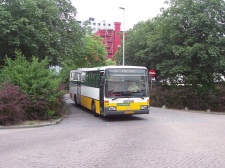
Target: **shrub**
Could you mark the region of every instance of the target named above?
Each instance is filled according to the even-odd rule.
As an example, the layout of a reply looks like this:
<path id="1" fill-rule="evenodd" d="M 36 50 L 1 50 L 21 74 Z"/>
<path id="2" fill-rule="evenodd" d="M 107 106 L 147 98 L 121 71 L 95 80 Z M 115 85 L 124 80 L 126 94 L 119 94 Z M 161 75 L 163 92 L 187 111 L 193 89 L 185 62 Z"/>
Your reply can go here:
<path id="1" fill-rule="evenodd" d="M 42 95 L 30 96 L 33 99 L 32 104 L 30 104 L 28 109 L 27 112 L 28 119 L 31 120 L 37 119 L 42 120 L 46 120 L 57 117 L 62 116 L 64 113 L 64 103 L 63 96 L 65 93 L 64 86 L 62 85 L 60 85 L 57 89 L 52 91 L 50 96 L 48 93 L 43 93 Z"/>
<path id="2" fill-rule="evenodd" d="M 29 101 L 28 96 L 20 91 L 19 92 L 19 87 L 13 84 L 7 83 L 5 82 L 0 88 L 0 125 L 4 125 L 15 124 L 22 122 L 25 118 L 26 120 L 25 112 L 29 103 Z"/>
<path id="3" fill-rule="evenodd" d="M 15 60 L 10 60 L 12 59 L 6 57 L 6 66 L 3 67 L 2 74 L 2 80 L 7 80 L 14 84 L 19 86 L 21 90 L 29 96 L 31 103 L 26 111 L 27 118 L 31 120 L 36 119 L 49 119 L 58 114 L 57 109 L 51 105 L 59 103 L 58 99 L 62 99 L 64 94 L 63 89 L 59 91 L 60 85 L 61 80 L 56 74 L 54 70 L 50 70 L 49 66 L 49 62 L 47 58 L 43 60 L 39 61 L 36 57 L 33 56 L 31 62 L 27 61 L 25 57 L 21 53 L 17 51 Z M 65 103 L 61 102 L 58 107 L 62 106 L 63 107 Z"/>
<path id="4" fill-rule="evenodd" d="M 220 83 L 220 85 L 216 85 L 216 88 L 213 90 L 202 91 L 202 89 L 200 88 L 195 89 L 190 86 L 177 86 L 173 85 L 169 86 L 156 86 L 152 87 L 152 89 L 150 93 L 151 101 L 151 105 L 157 107 L 161 107 L 164 105 L 169 108 L 182 109 L 186 108 L 187 107 L 192 110 L 205 110 L 210 109 L 211 111 L 215 111 L 224 112 L 225 110 L 225 90 L 224 83 Z"/>

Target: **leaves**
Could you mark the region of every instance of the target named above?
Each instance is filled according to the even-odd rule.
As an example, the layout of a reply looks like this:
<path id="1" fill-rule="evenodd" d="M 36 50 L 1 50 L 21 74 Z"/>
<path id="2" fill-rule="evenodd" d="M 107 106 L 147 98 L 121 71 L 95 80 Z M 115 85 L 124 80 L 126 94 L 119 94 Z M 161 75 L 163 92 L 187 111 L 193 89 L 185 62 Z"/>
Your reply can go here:
<path id="1" fill-rule="evenodd" d="M 93 67 L 105 65 L 105 61 L 107 53 L 105 48 L 103 44 L 103 39 L 101 37 L 97 36 L 86 36 L 85 39 L 85 53 L 84 51 L 85 61 L 86 59 L 84 67 Z"/>
<path id="2" fill-rule="evenodd" d="M 225 2 L 222 0 L 189 0 L 185 1 L 181 0 L 170 0 L 168 3 L 169 7 L 163 10 L 162 14 L 152 19 L 142 23 L 137 24 L 134 28 L 128 31 L 126 35 L 126 60 L 127 64 L 136 65 L 141 65 L 156 69 L 157 71 L 157 79 L 161 81 L 171 81 L 179 83 L 178 76 L 182 77 L 187 84 L 193 84 L 194 87 L 198 84 L 211 86 L 215 78 L 219 74 L 225 75 L 224 58 L 225 52 L 224 48 L 225 44 Z"/>
<path id="3" fill-rule="evenodd" d="M 0 90 L 0 125 L 7 125 L 12 124 L 19 123 L 25 119 L 26 117 L 25 113 L 30 101 L 29 100 L 28 96 L 19 90 L 19 87 L 13 84 L 6 82 L 5 82 L 1 85 Z"/>
<path id="4" fill-rule="evenodd" d="M 9 59 L 11 58 L 6 57 L 6 65 L 1 72 L 0 83 L 3 83 L 4 81 L 8 81 L 13 84 L 17 85 L 21 91 L 28 95 L 31 102 L 29 106 L 28 110 L 26 110 L 28 119 L 46 119 L 50 118 L 53 112 L 58 115 L 63 111 L 58 112 L 57 110 L 62 109 L 59 107 L 63 107 L 62 97 L 65 93 L 60 89 L 61 82 L 61 78 L 57 77 L 55 72 L 49 69 L 49 61 L 47 58 L 39 61 L 39 59 L 33 56 L 31 61 L 26 60 L 26 59 L 18 50 L 15 54 L 16 56 L 15 60 Z M 48 111 L 52 113 L 51 114 L 48 114 Z"/>
<path id="5" fill-rule="evenodd" d="M 22 2 L 19 0 L 11 0 L 3 2 L 0 8 L 0 28 L 1 32 L 0 41 L 0 63 L 3 64 L 5 55 L 13 59 L 15 58 L 14 50 L 19 49 L 29 61 L 31 60 L 31 56 L 34 55 L 41 59 L 48 57 L 52 65 L 60 65 L 61 61 L 65 59 L 71 58 L 78 57 L 75 53 L 73 49 L 78 43 L 84 35 L 82 30 L 80 26 L 76 23 L 75 17 L 72 17 L 71 14 L 76 15 L 76 9 L 71 4 L 70 0 L 25 0 Z"/>

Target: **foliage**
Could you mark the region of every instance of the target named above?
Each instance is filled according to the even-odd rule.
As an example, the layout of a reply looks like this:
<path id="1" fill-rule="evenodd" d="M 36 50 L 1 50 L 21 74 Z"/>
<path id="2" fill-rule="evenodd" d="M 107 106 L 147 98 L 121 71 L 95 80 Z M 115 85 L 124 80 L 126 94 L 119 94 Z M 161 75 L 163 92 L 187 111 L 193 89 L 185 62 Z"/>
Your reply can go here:
<path id="1" fill-rule="evenodd" d="M 205 110 L 209 109 L 212 111 L 225 112 L 225 95 L 224 97 L 225 91 L 224 86 L 225 83 L 221 83 L 216 85 L 216 91 L 200 92 L 194 88 L 190 86 L 177 86 L 173 85 L 167 86 L 168 85 L 160 86 L 153 86 L 151 92 L 150 96 L 151 100 L 151 106 L 160 107 L 164 105 L 168 108 L 180 109 L 184 109 L 186 107 L 191 110 Z M 202 86 L 198 86 L 197 89 L 201 89 Z"/>
<path id="2" fill-rule="evenodd" d="M 126 32 L 125 53 L 125 61 L 127 65 L 141 65 L 156 70 L 156 82 L 160 87 L 151 91 L 152 105 L 159 106 L 166 105 L 171 108 L 183 108 L 186 106 L 191 109 L 199 110 L 209 108 L 216 111 L 224 110 L 224 89 L 218 89 L 216 83 L 224 80 L 225 73 L 225 52 L 224 48 L 225 44 L 225 0 L 172 0 L 166 1 L 169 7 L 162 10 L 162 14 L 152 19 L 139 23 L 132 29 Z M 120 49 L 116 56 L 120 62 L 122 57 L 122 52 Z M 182 83 L 182 87 L 170 87 L 177 86 Z"/>
<path id="3" fill-rule="evenodd" d="M 86 61 L 84 66 L 87 67 L 93 67 L 105 65 L 105 61 L 107 53 L 105 48 L 103 44 L 103 39 L 101 37 L 97 36 L 86 36 L 85 39 L 85 53 L 84 53 Z"/>
<path id="4" fill-rule="evenodd" d="M 112 65 L 116 65 L 116 61 L 111 59 L 107 59 L 105 63 L 106 63 L 106 66 Z"/>
<path id="5" fill-rule="evenodd" d="M 126 44 L 125 48 L 126 58 L 126 64 L 137 65 L 142 65 L 151 68 L 156 69 L 157 79 L 160 83 L 172 83 L 176 84 L 180 83 L 185 84 L 190 84 L 197 89 L 199 84 L 203 86 L 201 89 L 207 91 L 215 88 L 214 80 L 222 81 L 221 75 L 225 75 L 224 71 L 225 69 L 225 52 L 224 48 L 225 42 L 225 19 L 225 2 L 222 0 L 189 0 L 185 1 L 181 0 L 170 0 L 168 3 L 169 7 L 163 10 L 161 15 L 142 23 L 137 24 L 135 27 L 126 33 Z"/>
<path id="6" fill-rule="evenodd" d="M 168 51 L 165 55 L 162 56 L 162 61 L 157 64 L 157 68 L 160 72 L 160 75 L 165 78 L 176 78 L 178 74 L 183 77 L 183 83 L 191 83 L 194 88 L 199 84 L 203 85 L 205 87 L 212 88 L 214 81 L 214 74 L 223 73 L 220 69 L 224 69 L 224 64 L 220 64 L 224 62 L 224 52 L 223 48 L 225 40 L 224 33 L 225 29 L 224 24 L 225 23 L 224 16 L 225 2 L 220 0 L 215 1 L 213 0 L 204 1 L 200 0 L 190 0 L 186 1 L 176 0 L 170 1 L 170 8 L 164 11 L 160 20 L 160 28 L 158 32 L 154 33 L 161 37 L 161 40 Z M 153 40 L 148 42 L 153 44 Z"/>
<path id="7" fill-rule="evenodd" d="M 73 70 L 77 69 L 77 65 L 73 64 L 69 65 L 71 64 L 67 65 L 69 64 L 63 64 L 62 67 L 63 67 L 61 71 L 59 73 L 59 78 L 61 79 L 61 83 L 64 84 L 66 90 L 69 90 L 69 75 L 71 70 Z"/>
<path id="8" fill-rule="evenodd" d="M 125 49 L 125 64 L 128 65 L 135 65 L 148 66 L 148 62 L 147 60 L 149 59 L 148 54 L 147 37 L 148 33 L 152 30 L 152 25 L 151 27 L 152 22 L 151 21 L 148 21 L 144 22 L 140 22 L 134 26 L 134 28 L 129 30 L 126 32 Z M 116 54 L 116 60 L 118 64 L 122 64 L 122 47 L 120 47 L 118 52 Z"/>
<path id="9" fill-rule="evenodd" d="M 10 83 L 5 82 L 1 85 L 0 90 L 0 125 L 18 124 L 26 119 L 26 110 L 29 104 L 29 100 L 28 96 L 20 91 L 18 86 L 15 85 Z"/>
<path id="10" fill-rule="evenodd" d="M 40 59 L 45 59 L 43 58 L 48 57 L 51 65 L 60 65 L 61 61 L 66 59 L 71 58 L 75 59 L 80 57 L 76 50 L 80 47 L 81 39 L 84 35 L 84 31 L 77 23 L 75 19 L 76 9 L 71 4 L 70 0 L 23 0 L 25 1 L 17 0 L 3 0 L 0 6 L 0 28 L 1 32 L 0 41 L 0 65 L 4 65 L 4 58 L 6 55 L 13 60 L 15 57 L 15 50 L 19 49 L 28 60 L 32 59 L 31 55 L 34 55 Z"/>
<path id="11" fill-rule="evenodd" d="M 102 42 L 102 38 L 98 36 L 91 35 L 89 31 L 89 34 L 83 37 L 82 39 L 82 43 L 78 44 L 80 45 L 80 48 L 76 50 L 77 54 L 81 56 L 75 60 L 71 58 L 63 61 L 61 65 L 62 69 L 59 74 L 59 76 L 61 79 L 61 83 L 62 83 L 67 86 L 65 87 L 68 89 L 69 78 L 69 74 L 70 70 L 73 70 L 78 68 L 89 67 L 94 67 L 106 65 L 112 65 L 116 63 L 113 61 L 107 60 L 105 59 L 107 54 L 106 50 Z"/>
<path id="12" fill-rule="evenodd" d="M 32 103 L 30 105 L 28 110 L 27 111 L 27 119 L 32 120 L 37 119 L 42 120 L 46 120 L 57 117 L 62 116 L 64 113 L 64 107 L 63 94 L 64 96 L 65 92 L 64 90 L 66 88 L 62 85 L 59 86 L 59 87 L 53 90 L 52 90 L 51 94 L 47 93 L 43 93 L 42 95 L 38 95 L 30 96 L 31 98 Z"/>
<path id="13" fill-rule="evenodd" d="M 27 118 L 32 119 L 47 119 L 56 116 L 60 114 L 54 109 L 56 108 L 52 105 L 57 103 L 63 106 L 63 105 L 59 100 L 64 95 L 64 91 L 62 89 L 58 90 L 60 87 L 60 78 L 57 77 L 55 72 L 50 70 L 48 66 L 48 58 L 40 61 L 35 57 L 33 56 L 31 62 L 27 61 L 25 57 L 21 53 L 21 52 L 16 51 L 16 57 L 14 61 L 7 57 L 5 61 L 6 63 L 2 71 L 1 76 L 2 81 L 6 80 L 20 87 L 20 89 L 28 95 L 32 103 L 27 111 Z"/>

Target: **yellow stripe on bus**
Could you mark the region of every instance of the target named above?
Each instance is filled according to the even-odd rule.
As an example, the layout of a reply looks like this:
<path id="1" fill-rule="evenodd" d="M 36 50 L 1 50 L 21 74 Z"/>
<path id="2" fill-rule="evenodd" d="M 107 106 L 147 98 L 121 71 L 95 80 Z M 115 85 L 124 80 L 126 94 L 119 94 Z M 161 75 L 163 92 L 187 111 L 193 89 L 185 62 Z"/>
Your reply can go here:
<path id="1" fill-rule="evenodd" d="M 92 100 L 94 99 L 85 96 L 81 96 L 81 104 L 82 106 L 88 108 L 86 109 L 92 110 Z M 95 103 L 96 113 L 100 114 L 100 101 L 98 100 L 94 100 Z"/>

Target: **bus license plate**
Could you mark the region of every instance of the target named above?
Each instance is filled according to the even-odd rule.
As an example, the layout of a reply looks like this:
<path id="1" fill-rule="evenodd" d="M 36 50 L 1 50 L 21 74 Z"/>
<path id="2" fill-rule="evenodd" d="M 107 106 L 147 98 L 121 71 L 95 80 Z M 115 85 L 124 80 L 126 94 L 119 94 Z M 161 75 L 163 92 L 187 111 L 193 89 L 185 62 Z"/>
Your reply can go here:
<path id="1" fill-rule="evenodd" d="M 134 111 L 125 111 L 125 114 L 134 114 Z"/>

